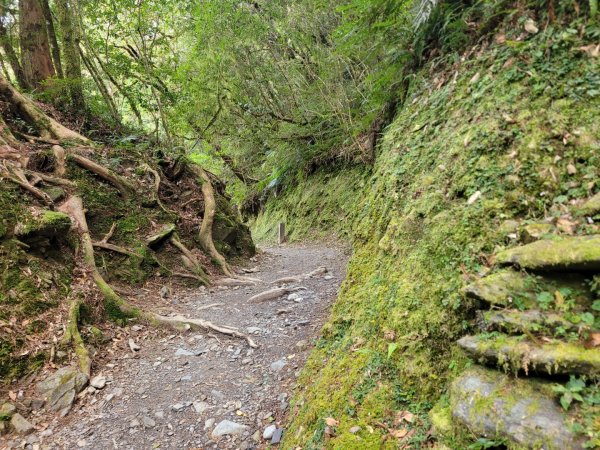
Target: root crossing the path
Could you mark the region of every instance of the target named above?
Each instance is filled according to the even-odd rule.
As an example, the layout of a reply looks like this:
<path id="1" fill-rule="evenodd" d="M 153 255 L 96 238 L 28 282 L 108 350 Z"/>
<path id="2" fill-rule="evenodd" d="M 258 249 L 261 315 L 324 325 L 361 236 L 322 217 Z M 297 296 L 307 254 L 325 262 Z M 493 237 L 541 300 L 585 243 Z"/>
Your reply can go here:
<path id="1" fill-rule="evenodd" d="M 75 442 L 79 448 L 154 448 L 169 449 L 214 448 L 222 449 L 265 448 L 267 443 L 261 436 L 268 425 L 284 426 L 292 387 L 325 321 L 344 275 L 346 258 L 341 250 L 321 246 L 304 248 L 290 247 L 269 249 L 258 257 L 256 276 L 265 282 L 239 285 L 235 283 L 201 287 L 190 293 L 173 292 L 175 316 L 161 317 L 159 322 L 176 321 L 175 327 L 184 327 L 177 333 L 146 325 L 127 327 L 125 337 L 112 344 L 109 357 L 100 359 L 91 376 L 100 373 L 108 380 L 106 387 L 83 395 L 69 415 L 62 419 L 56 417 L 47 419 L 51 431 L 40 438 L 50 448 L 72 448 Z M 328 275 L 302 279 L 305 289 L 277 298 L 254 302 L 248 300 L 277 279 L 307 274 L 322 266 L 328 267 Z M 238 435 L 214 436 L 215 427 L 224 421 L 232 422 L 244 430 Z M 247 336 L 247 342 L 240 340 L 236 333 Z M 285 287 L 292 289 L 300 285 L 291 283 Z M 201 322 L 187 317 L 203 317 Z M 133 343 L 135 351 L 130 348 L 129 341 Z"/>

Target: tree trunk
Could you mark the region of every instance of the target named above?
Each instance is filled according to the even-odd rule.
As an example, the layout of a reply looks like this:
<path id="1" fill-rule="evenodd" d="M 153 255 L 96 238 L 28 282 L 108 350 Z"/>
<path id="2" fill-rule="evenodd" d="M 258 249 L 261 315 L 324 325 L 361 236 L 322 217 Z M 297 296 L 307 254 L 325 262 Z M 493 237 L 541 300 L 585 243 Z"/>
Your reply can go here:
<path id="1" fill-rule="evenodd" d="M 56 139 L 60 141 L 71 140 L 86 143 L 90 141 L 88 139 L 76 132 L 67 128 L 47 115 L 36 106 L 33 102 L 23 95 L 18 92 L 3 76 L 0 76 L 0 98 L 11 104 L 24 120 L 37 129 L 42 138 Z"/>
<path id="2" fill-rule="evenodd" d="M 41 6 L 40 0 L 19 0 L 20 32 L 20 40 L 22 64 L 23 70 L 28 84 L 34 89 L 46 90 L 48 86 L 43 83 L 55 75 L 55 70 L 52 61 L 46 25 L 42 7 Z"/>
<path id="3" fill-rule="evenodd" d="M 53 18 L 51 10 L 49 5 L 48 0 L 39 0 L 41 5 L 46 23 L 47 32 L 53 60 L 54 65 L 58 78 L 64 78 L 63 70 L 61 60 L 60 48 L 57 41 Z"/>
<path id="4" fill-rule="evenodd" d="M 0 20 L 0 45 L 9 63 L 18 84 L 23 89 L 30 89 L 31 87 L 28 83 L 21 65 L 14 49 L 11 43 L 10 38 L 4 24 Z"/>
<path id="5" fill-rule="evenodd" d="M 80 33 L 74 16 L 73 9 L 68 0 L 56 0 L 56 4 L 62 36 L 63 51 L 65 60 L 65 73 L 66 77 L 69 81 L 69 92 L 71 105 L 75 111 L 85 111 L 85 106 L 84 95 L 82 85 L 81 59 L 79 51 Z"/>

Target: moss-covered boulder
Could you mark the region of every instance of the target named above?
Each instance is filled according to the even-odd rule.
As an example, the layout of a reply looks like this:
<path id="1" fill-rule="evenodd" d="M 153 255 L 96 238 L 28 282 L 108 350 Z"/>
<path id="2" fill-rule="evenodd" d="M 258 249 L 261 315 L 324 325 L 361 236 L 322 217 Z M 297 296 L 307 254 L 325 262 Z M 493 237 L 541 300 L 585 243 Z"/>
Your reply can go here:
<path id="1" fill-rule="evenodd" d="M 534 343 L 522 336 L 512 336 L 500 335 L 482 336 L 465 336 L 458 341 L 459 346 L 478 362 L 485 364 L 496 365 L 507 371 L 523 371 L 527 373 L 533 372 L 554 375 L 582 374 L 596 376 L 600 375 L 600 352 L 596 349 L 587 349 L 575 343 L 565 343 L 557 340 L 538 344 Z"/>
<path id="2" fill-rule="evenodd" d="M 454 381 L 451 390 L 451 408 L 453 420 L 466 427 L 471 432 L 479 436 L 496 440 L 504 440 L 524 448 L 555 450 L 574 450 L 583 448 L 583 443 L 571 430 L 572 417 L 561 409 L 554 400 L 547 385 L 529 380 L 525 382 L 497 372 L 478 368 L 468 371 Z"/>
<path id="3" fill-rule="evenodd" d="M 561 328 L 567 331 L 576 330 L 578 325 L 567 320 L 560 314 L 554 312 L 535 310 L 520 311 L 518 310 L 505 310 L 501 311 L 494 310 L 483 312 L 484 324 L 487 330 L 497 330 L 512 333 L 522 334 L 524 332 L 552 331 Z"/>
<path id="4" fill-rule="evenodd" d="M 525 225 L 520 228 L 519 232 L 519 236 L 521 241 L 526 244 L 531 243 L 548 236 L 552 234 L 554 227 L 551 223 L 531 223 Z"/>
<path id="5" fill-rule="evenodd" d="M 600 214 L 600 192 L 590 198 L 576 210 L 576 214 L 580 215 L 591 216 L 595 216 Z"/>
<path id="6" fill-rule="evenodd" d="M 31 214 L 17 223 L 14 230 L 14 235 L 23 241 L 30 241 L 42 238 L 50 238 L 62 236 L 71 228 L 71 221 L 68 215 L 60 212 L 41 209 L 33 209 Z"/>
<path id="7" fill-rule="evenodd" d="M 564 237 L 553 239 L 540 240 L 527 245 L 517 247 L 500 252 L 495 259 L 498 263 L 504 265 L 514 265 L 526 269 L 544 271 L 600 271 L 600 235 L 590 235 L 588 236 Z"/>

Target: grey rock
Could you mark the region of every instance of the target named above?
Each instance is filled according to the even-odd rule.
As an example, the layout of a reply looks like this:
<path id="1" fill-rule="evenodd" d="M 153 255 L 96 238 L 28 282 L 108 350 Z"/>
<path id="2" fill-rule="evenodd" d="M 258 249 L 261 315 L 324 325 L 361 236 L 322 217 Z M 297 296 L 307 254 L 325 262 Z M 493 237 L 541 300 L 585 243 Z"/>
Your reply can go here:
<path id="1" fill-rule="evenodd" d="M 10 423 L 13 430 L 18 434 L 22 435 L 26 435 L 34 431 L 33 425 L 22 416 L 18 413 L 14 413 L 11 418 Z"/>
<path id="2" fill-rule="evenodd" d="M 220 437 L 226 435 L 241 435 L 245 431 L 246 431 L 248 427 L 244 425 L 234 422 L 227 420 L 223 420 L 215 427 L 211 434 L 212 437 L 215 438 Z"/>
<path id="3" fill-rule="evenodd" d="M 276 425 L 273 424 L 265 428 L 263 432 L 263 438 L 264 440 L 268 440 L 271 439 L 277 428 Z"/>
<path id="4" fill-rule="evenodd" d="M 214 418 L 210 418 L 205 421 L 204 429 L 206 430 L 211 429 L 215 422 L 215 420 Z"/>
<path id="5" fill-rule="evenodd" d="M 195 353 L 191 351 L 182 348 L 178 348 L 176 352 L 175 351 L 175 356 L 195 356 Z"/>
<path id="6" fill-rule="evenodd" d="M 277 428 L 274 433 L 271 440 L 271 444 L 276 444 L 280 443 L 283 435 L 283 431 L 285 431 L 281 428 Z"/>
<path id="7" fill-rule="evenodd" d="M 88 382 L 88 376 L 70 367 L 63 367 L 45 380 L 37 384 L 36 388 L 38 393 L 44 396 L 50 409 L 57 411 L 61 411 L 61 415 L 65 415 L 69 411 L 74 401 L 77 394 L 82 391 Z"/>
<path id="8" fill-rule="evenodd" d="M 197 401 L 193 402 L 193 407 L 197 414 L 203 414 L 204 412 L 210 408 L 210 406 L 208 403 L 201 401 Z"/>
<path id="9" fill-rule="evenodd" d="M 550 448 L 576 450 L 582 449 L 582 442 L 578 440 L 571 430 L 569 425 L 573 419 L 563 412 L 551 396 L 547 394 L 542 384 L 532 381 L 516 380 L 512 377 L 494 371 L 475 369 L 465 373 L 453 383 L 451 390 L 452 417 L 478 435 L 488 438 L 506 439 L 526 448 Z"/>
<path id="10" fill-rule="evenodd" d="M 156 422 L 152 419 L 150 417 L 144 416 L 142 420 L 143 424 L 145 428 L 154 428 L 156 424 Z"/>
<path id="11" fill-rule="evenodd" d="M 0 408 L 0 413 L 1 415 L 10 416 L 16 412 L 16 407 L 12 404 L 7 402 L 7 403 L 2 404 Z"/>
<path id="12" fill-rule="evenodd" d="M 355 434 L 359 432 L 361 429 L 361 427 L 359 426 L 354 426 L 350 428 L 349 431 L 351 434 Z"/>
<path id="13" fill-rule="evenodd" d="M 179 403 L 172 405 L 171 409 L 176 412 L 182 411 L 185 407 L 186 406 L 182 403 Z"/>
<path id="14" fill-rule="evenodd" d="M 107 381 L 106 377 L 105 377 L 101 375 L 96 375 L 90 382 L 90 386 L 91 386 L 96 389 L 103 389 L 106 385 Z"/>
<path id="15" fill-rule="evenodd" d="M 284 368 L 286 364 L 287 363 L 285 359 L 281 359 L 274 362 L 270 365 L 270 369 L 275 372 L 278 372 Z"/>

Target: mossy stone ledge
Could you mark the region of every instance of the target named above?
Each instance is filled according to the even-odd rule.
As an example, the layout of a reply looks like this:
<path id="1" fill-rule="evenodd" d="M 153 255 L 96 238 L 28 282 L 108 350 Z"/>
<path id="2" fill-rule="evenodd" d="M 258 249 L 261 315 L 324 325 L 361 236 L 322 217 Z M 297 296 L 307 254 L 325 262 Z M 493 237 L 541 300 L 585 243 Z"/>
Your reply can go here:
<path id="1" fill-rule="evenodd" d="M 591 216 L 593 217 L 600 214 L 600 191 L 598 193 L 591 197 L 578 208 L 576 210 L 577 215 Z"/>
<path id="2" fill-rule="evenodd" d="M 478 362 L 495 365 L 507 370 L 517 371 L 522 370 L 527 374 L 531 372 L 553 375 L 562 375 L 579 374 L 596 376 L 600 375 L 600 352 L 596 349 L 587 349 L 577 344 L 555 341 L 538 344 L 526 340 L 524 336 L 509 336 L 502 335 L 493 337 L 481 336 L 466 336 L 458 340 L 458 345 Z"/>
<path id="3" fill-rule="evenodd" d="M 562 237 L 541 240 L 522 246 L 517 247 L 500 252 L 496 258 L 496 262 L 502 265 L 514 265 L 518 267 L 535 271 L 578 271 L 595 272 L 600 271 L 600 235 L 587 235 L 589 236 Z"/>
<path id="4" fill-rule="evenodd" d="M 577 330 L 578 325 L 567 320 L 560 314 L 537 310 L 528 310 L 524 311 L 514 310 L 502 310 L 504 311 L 491 310 L 483 313 L 484 325 L 487 331 L 494 330 L 503 331 L 509 333 L 535 332 L 541 329 L 555 330 L 560 327 L 568 331 L 572 331 Z"/>
<path id="5" fill-rule="evenodd" d="M 54 211 L 39 209 L 35 209 L 30 216 L 18 222 L 15 227 L 14 232 L 15 236 L 21 240 L 27 241 L 41 237 L 48 238 L 57 237 L 65 234 L 71 228 L 71 221 L 69 216 L 63 213 Z"/>
<path id="6" fill-rule="evenodd" d="M 583 442 L 571 430 L 570 425 L 574 419 L 570 414 L 564 412 L 553 399 L 552 395 L 543 383 L 530 380 L 524 381 L 493 371 L 479 368 L 468 371 L 454 381 L 451 388 L 451 408 L 453 421 L 464 426 L 477 435 L 490 439 L 504 440 L 523 448 L 554 450 L 578 450 L 583 448 Z"/>
<path id="7" fill-rule="evenodd" d="M 480 300 L 493 305 L 504 306 L 511 306 L 513 303 L 513 299 L 518 297 L 528 307 L 534 307 L 536 303 L 534 290 L 535 280 L 523 273 L 509 269 L 497 272 L 480 279 L 466 287 L 462 293 L 468 297 Z"/>

